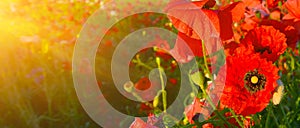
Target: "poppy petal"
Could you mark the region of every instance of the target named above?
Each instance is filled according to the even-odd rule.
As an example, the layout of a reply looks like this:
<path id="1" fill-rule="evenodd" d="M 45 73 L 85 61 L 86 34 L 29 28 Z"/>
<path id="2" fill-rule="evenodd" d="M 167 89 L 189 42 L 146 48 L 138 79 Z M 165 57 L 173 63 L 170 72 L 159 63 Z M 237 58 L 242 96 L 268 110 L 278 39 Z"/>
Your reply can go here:
<path id="1" fill-rule="evenodd" d="M 234 3 L 221 8 L 221 12 L 226 12 L 230 13 L 232 17 L 232 21 L 234 22 L 238 22 L 239 21 L 244 17 L 245 9 L 246 8 L 244 3 L 242 2 L 236 2 Z"/>
<path id="2" fill-rule="evenodd" d="M 204 13 L 200 12 L 202 11 L 201 6 L 192 3 L 187 1 L 177 0 L 174 4 L 174 2 L 169 3 L 165 9 L 165 10 L 168 14 L 168 16 L 170 20 L 178 31 L 183 33 L 192 38 L 200 40 L 200 37 L 210 37 L 207 35 L 212 35 L 211 33 L 217 32 L 214 29 L 218 30 L 217 26 L 219 26 L 218 21 L 217 14 L 212 11 L 203 11 Z M 199 21 L 206 21 L 209 19 L 213 24 L 213 26 L 209 24 Z M 197 34 L 194 28 L 200 28 Z M 201 28 L 204 28 L 205 26 L 206 30 L 201 30 Z M 208 34 L 207 31 L 212 31 Z M 209 18 L 206 18 L 207 15 Z M 202 14 L 206 14 L 206 16 L 204 15 Z"/>
<path id="3" fill-rule="evenodd" d="M 290 19 L 292 18 L 296 20 L 294 21 L 299 21 L 300 19 L 300 9 L 299 11 L 300 5 L 300 0 L 287 0 L 285 4 L 284 3 L 284 7 L 288 10 L 289 14 L 290 15 L 286 15 L 286 16 L 282 18 L 285 19 Z"/>
<path id="4" fill-rule="evenodd" d="M 220 22 L 220 35 L 222 40 L 227 40 L 232 38 L 233 37 L 233 33 L 232 26 L 233 22 L 237 22 L 241 20 L 240 19 L 244 17 L 245 10 L 245 6 L 243 2 L 235 2 L 235 3 L 228 5 L 222 8 L 221 9 L 218 14 L 218 15 Z"/>

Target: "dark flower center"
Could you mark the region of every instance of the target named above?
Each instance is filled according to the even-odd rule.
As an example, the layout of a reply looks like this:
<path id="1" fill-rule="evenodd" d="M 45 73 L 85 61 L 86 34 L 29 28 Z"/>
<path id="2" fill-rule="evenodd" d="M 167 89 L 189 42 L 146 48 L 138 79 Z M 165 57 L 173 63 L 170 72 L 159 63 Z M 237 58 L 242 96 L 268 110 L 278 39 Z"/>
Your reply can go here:
<path id="1" fill-rule="evenodd" d="M 257 47 L 259 48 L 254 48 L 256 52 L 264 53 L 266 50 L 268 54 L 271 54 L 272 52 L 270 48 L 268 47 Z"/>
<path id="2" fill-rule="evenodd" d="M 263 74 L 259 74 L 257 70 L 256 69 L 252 71 L 247 72 L 244 78 L 245 87 L 249 92 L 254 93 L 265 88 L 266 79 L 264 75 Z"/>

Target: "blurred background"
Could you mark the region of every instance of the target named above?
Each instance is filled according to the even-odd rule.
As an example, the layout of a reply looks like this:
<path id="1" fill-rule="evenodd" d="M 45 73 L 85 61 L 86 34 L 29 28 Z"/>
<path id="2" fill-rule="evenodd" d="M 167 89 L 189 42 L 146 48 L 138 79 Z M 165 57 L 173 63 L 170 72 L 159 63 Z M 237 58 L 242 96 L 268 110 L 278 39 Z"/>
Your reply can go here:
<path id="1" fill-rule="evenodd" d="M 86 114 L 80 105 L 73 86 L 72 77 L 72 55 L 77 36 L 88 17 L 106 1 L 92 0 L 1 0 L 0 5 L 0 75 L 0 92 L 1 96 L 0 101 L 0 127 L 28 127 L 33 128 L 44 127 L 78 127 L 82 128 L 89 127 L 98 127 Z"/>
<path id="2" fill-rule="evenodd" d="M 8 128 L 13 127 L 17 128 L 28 127 L 32 128 L 45 127 L 98 127 L 86 114 L 79 104 L 73 85 L 72 78 L 72 54 L 77 35 L 87 19 L 100 5 L 101 1 L 96 1 L 82 0 L 78 1 L 66 0 L 1 0 L 0 5 L 0 66 L 0 116 L 0 127 Z"/>
<path id="3" fill-rule="evenodd" d="M 107 19 L 103 19 L 104 21 L 113 18 L 117 18 L 118 13 L 129 13 L 133 7 L 133 4 L 140 4 L 149 7 L 161 4 L 160 0 L 153 2 L 149 2 L 149 0 L 130 0 L 133 2 L 121 3 L 117 3 L 124 7 L 120 10 L 118 6 L 104 6 L 108 1 L 112 5 L 117 4 L 112 0 L 0 0 L 0 7 L 0 80 L 0 127 L 9 128 L 24 128 L 28 127 L 32 128 L 63 127 L 76 127 L 80 128 L 95 127 L 99 127 L 93 120 L 89 118 L 79 103 L 73 84 L 72 75 L 72 57 L 76 40 L 79 36 L 80 31 L 87 20 L 96 10 L 101 9 L 101 11 L 107 13 Z M 126 24 L 125 30 L 133 26 Z M 114 41 L 106 41 L 110 44 Z M 110 30 L 114 32 L 119 30 Z M 153 22 L 150 20 L 145 22 Z"/>

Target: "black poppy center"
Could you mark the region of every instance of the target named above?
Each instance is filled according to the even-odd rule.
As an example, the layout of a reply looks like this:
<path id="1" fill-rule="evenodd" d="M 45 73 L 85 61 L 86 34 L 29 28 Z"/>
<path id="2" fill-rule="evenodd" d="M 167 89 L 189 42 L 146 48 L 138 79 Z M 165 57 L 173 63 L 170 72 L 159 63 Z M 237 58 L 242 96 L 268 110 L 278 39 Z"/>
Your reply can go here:
<path id="1" fill-rule="evenodd" d="M 268 54 L 271 54 L 272 52 L 270 48 L 268 47 L 257 47 L 259 48 L 255 48 L 256 53 L 257 52 L 264 53 L 266 50 Z"/>
<path id="2" fill-rule="evenodd" d="M 263 74 L 259 74 L 257 70 L 252 70 L 254 71 L 250 71 L 247 73 L 246 74 L 244 78 L 244 81 L 246 89 L 252 93 L 254 93 L 265 88 L 266 80 L 265 76 Z"/>

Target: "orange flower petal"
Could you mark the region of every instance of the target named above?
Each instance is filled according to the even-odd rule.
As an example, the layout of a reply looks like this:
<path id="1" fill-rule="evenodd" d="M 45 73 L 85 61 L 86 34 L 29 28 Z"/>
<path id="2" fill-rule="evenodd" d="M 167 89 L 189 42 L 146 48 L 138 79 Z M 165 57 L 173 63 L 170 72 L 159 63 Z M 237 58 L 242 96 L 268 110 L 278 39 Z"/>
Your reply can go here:
<path id="1" fill-rule="evenodd" d="M 298 21 L 300 20 L 300 8 L 299 10 L 300 6 L 300 0 L 287 0 L 285 4 L 284 5 L 284 6 L 288 11 L 290 13 L 282 18 L 286 20 L 289 19 L 294 19 Z"/>
<path id="2" fill-rule="evenodd" d="M 199 10 L 200 11 L 202 10 L 201 8 L 203 5 L 203 3 L 199 3 L 195 2 L 191 3 L 187 1 L 178 0 L 170 2 L 165 9 L 168 13 L 168 14 L 172 14 L 177 16 L 176 17 L 168 16 L 171 21 L 176 29 L 180 32 L 181 32 L 194 39 L 196 39 L 200 40 L 200 39 L 199 35 L 190 27 L 195 27 L 195 24 L 199 24 L 200 23 L 195 21 L 199 21 L 203 20 L 200 13 L 200 16 L 198 13 L 200 12 L 196 12 Z M 213 24 L 217 31 L 219 31 L 219 21 L 217 15 L 214 11 L 208 10 L 204 10 L 202 11 L 207 15 Z"/>
<path id="3" fill-rule="evenodd" d="M 221 8 L 221 10 L 223 13 L 226 12 L 230 13 L 232 17 L 232 21 L 234 22 L 238 22 L 239 21 L 244 17 L 245 9 L 245 4 L 242 2 L 236 2 L 234 3 Z"/>
<path id="4" fill-rule="evenodd" d="M 261 5 L 262 0 L 241 0 L 244 2 L 245 6 L 250 7 L 248 8 L 252 8 L 258 6 L 260 3 Z"/>

